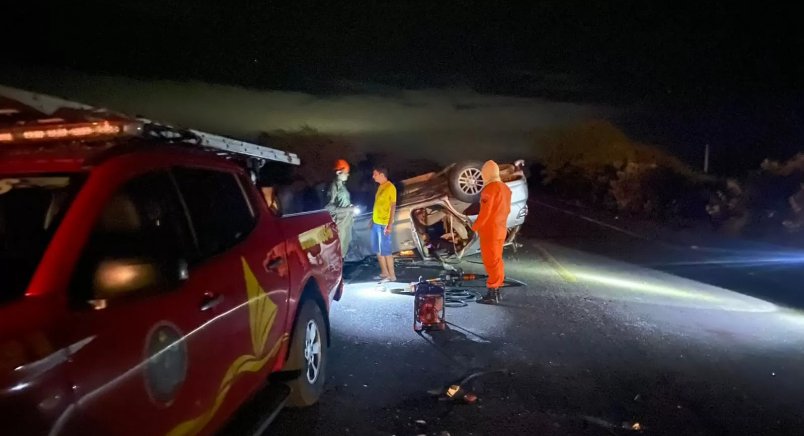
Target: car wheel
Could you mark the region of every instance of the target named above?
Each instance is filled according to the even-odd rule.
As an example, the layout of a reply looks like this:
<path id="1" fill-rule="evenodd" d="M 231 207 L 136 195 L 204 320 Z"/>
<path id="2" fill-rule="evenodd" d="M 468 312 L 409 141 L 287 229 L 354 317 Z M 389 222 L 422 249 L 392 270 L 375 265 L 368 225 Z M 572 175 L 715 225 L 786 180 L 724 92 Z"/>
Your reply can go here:
<path id="1" fill-rule="evenodd" d="M 481 174 L 482 163 L 478 162 L 463 162 L 455 165 L 450 172 L 449 181 L 450 191 L 455 198 L 463 202 L 470 203 L 474 203 L 478 201 L 484 184 Z"/>
<path id="2" fill-rule="evenodd" d="M 316 403 L 323 391 L 327 358 L 326 327 L 321 311 L 316 303 L 309 299 L 304 301 L 295 324 L 286 369 L 288 371 L 301 371 L 300 376 L 287 384 L 292 390 L 287 402 L 289 407 L 306 407 Z"/>

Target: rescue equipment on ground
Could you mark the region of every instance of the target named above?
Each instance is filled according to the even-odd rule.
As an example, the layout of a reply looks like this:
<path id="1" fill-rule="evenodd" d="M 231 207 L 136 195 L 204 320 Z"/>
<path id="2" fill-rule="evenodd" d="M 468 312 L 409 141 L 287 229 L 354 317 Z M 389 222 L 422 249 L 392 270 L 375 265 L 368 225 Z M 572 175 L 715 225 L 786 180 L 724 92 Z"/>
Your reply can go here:
<path id="1" fill-rule="evenodd" d="M 461 285 L 466 281 L 473 281 L 487 277 L 487 276 L 475 274 L 465 274 L 459 269 L 454 270 L 445 270 L 440 274 L 438 278 L 428 279 L 427 282 L 432 283 L 438 283 L 452 287 Z"/>
<path id="2" fill-rule="evenodd" d="M 437 284 L 429 282 L 420 278 L 419 282 L 414 285 L 414 320 L 413 327 L 415 332 L 438 330 L 443 330 L 446 328 L 445 313 L 445 289 Z"/>

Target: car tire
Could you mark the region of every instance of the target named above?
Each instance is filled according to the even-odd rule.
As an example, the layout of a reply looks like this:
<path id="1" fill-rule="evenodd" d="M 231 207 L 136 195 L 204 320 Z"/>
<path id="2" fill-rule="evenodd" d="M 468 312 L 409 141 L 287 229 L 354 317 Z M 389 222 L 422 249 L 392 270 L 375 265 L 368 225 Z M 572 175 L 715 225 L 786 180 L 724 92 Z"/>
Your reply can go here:
<path id="1" fill-rule="evenodd" d="M 483 164 L 480 162 L 473 161 L 471 162 L 464 162 L 456 164 L 451 170 L 449 176 L 449 186 L 452 196 L 461 201 L 467 203 L 475 203 L 479 200 L 481 191 L 483 187 L 483 182 L 480 171 Z"/>
<path id="2" fill-rule="evenodd" d="M 285 371 L 301 371 L 299 377 L 287 383 L 291 390 L 287 405 L 291 407 L 306 407 L 315 404 L 322 394 L 325 381 L 327 357 L 326 325 L 319 306 L 312 300 L 308 299 L 303 302 L 293 330 L 288 360 L 285 366 Z"/>

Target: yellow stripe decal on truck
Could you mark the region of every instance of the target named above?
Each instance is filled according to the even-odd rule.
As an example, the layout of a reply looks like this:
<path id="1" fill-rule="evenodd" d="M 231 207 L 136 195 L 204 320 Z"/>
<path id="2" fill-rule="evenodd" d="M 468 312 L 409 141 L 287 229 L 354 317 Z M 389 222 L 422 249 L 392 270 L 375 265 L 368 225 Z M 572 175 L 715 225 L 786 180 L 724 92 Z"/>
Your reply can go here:
<path id="1" fill-rule="evenodd" d="M 277 354 L 281 345 L 290 338 L 288 333 L 283 334 L 270 350 L 267 350 L 269 334 L 276 318 L 277 307 L 270 299 L 260 285 L 245 259 L 241 258 L 248 300 L 247 302 L 253 354 L 242 355 L 233 362 L 224 375 L 221 381 L 212 406 L 203 414 L 180 424 L 167 433 L 168 436 L 177 436 L 194 435 L 200 432 L 213 418 L 223 403 L 237 376 L 246 373 L 260 372 L 270 359 Z"/>

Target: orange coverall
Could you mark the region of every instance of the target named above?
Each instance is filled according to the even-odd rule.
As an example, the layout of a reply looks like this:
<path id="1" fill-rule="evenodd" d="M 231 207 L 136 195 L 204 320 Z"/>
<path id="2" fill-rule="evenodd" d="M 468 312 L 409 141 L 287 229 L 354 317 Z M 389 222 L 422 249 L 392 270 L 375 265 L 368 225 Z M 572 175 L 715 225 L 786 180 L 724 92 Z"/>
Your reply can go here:
<path id="1" fill-rule="evenodd" d="M 505 275 L 503 257 L 503 248 L 507 233 L 507 221 L 511 205 L 511 189 L 501 181 L 497 180 L 486 185 L 481 192 L 480 211 L 477 219 L 473 227 L 474 231 L 478 233 L 480 241 L 481 258 L 488 276 L 487 287 L 491 289 L 499 289 L 504 283 Z"/>

